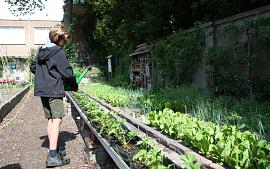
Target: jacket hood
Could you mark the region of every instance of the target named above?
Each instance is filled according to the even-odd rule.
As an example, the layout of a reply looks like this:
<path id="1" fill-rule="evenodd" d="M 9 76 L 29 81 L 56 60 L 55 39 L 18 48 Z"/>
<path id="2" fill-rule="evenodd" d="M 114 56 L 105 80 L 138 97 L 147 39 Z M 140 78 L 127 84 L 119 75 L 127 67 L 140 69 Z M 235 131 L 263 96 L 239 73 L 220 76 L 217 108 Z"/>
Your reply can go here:
<path id="1" fill-rule="evenodd" d="M 41 48 L 38 53 L 37 60 L 38 63 L 44 63 L 57 53 L 61 50 L 63 49 L 60 46 L 56 45 L 52 47 Z"/>

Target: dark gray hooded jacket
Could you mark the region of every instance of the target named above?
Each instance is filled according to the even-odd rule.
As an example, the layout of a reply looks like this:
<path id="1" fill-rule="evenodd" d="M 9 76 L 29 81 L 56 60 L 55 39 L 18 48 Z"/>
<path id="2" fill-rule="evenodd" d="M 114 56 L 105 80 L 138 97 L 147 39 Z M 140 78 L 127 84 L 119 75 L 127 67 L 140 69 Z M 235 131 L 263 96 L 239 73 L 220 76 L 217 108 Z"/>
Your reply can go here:
<path id="1" fill-rule="evenodd" d="M 71 90 L 75 91 L 78 89 L 78 85 L 76 82 L 76 77 L 74 76 L 72 68 L 66 57 L 65 53 L 61 47 L 57 45 L 51 47 L 41 48 L 36 56 L 36 57 L 30 67 L 31 72 L 35 74 L 35 80 L 34 95 L 44 97 L 56 98 L 65 97 L 64 88 L 64 83 L 68 84 L 71 88 Z"/>

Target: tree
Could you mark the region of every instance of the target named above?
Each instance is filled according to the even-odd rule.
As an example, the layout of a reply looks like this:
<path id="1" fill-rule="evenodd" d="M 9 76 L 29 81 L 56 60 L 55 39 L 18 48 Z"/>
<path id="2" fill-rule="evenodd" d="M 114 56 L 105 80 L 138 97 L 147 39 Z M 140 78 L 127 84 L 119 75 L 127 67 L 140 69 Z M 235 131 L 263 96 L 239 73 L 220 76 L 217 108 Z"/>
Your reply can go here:
<path id="1" fill-rule="evenodd" d="M 10 5 L 9 9 L 12 13 L 13 15 L 17 16 L 21 16 L 29 14 L 33 14 L 37 8 L 38 9 L 40 10 L 44 9 L 46 0 L 5 0 L 5 2 L 6 2 Z"/>
<path id="2" fill-rule="evenodd" d="M 258 7 L 261 6 L 269 4 L 269 0 L 192 0 L 192 6 L 191 4 L 192 14 L 193 18 L 197 21 L 211 21 L 231 16 L 232 15 L 253 9 Z"/>

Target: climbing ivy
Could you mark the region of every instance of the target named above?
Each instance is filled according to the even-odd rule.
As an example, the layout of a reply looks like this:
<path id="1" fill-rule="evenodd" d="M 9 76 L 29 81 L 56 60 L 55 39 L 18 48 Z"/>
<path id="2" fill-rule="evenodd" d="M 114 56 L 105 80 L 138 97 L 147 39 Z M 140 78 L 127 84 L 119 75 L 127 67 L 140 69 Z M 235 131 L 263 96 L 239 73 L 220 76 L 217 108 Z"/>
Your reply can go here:
<path id="1" fill-rule="evenodd" d="M 252 65 L 254 70 L 254 92 L 257 98 L 261 100 L 270 100 L 270 75 L 269 70 L 270 60 L 269 56 L 270 48 L 270 18 L 260 18 L 256 20 L 248 22 L 247 24 L 251 29 L 250 33 L 252 37 L 253 37 L 255 42 L 255 46 L 253 50 L 256 51 L 256 55 L 254 57 L 254 65 Z M 255 72 L 258 70 L 267 71 L 267 73 L 265 73 Z"/>
<path id="2" fill-rule="evenodd" d="M 247 65 L 247 61 L 244 50 L 246 48 L 241 44 L 235 42 L 232 46 L 226 47 L 212 47 L 208 48 L 204 55 L 204 62 L 206 66 L 206 71 L 208 83 L 208 87 L 214 94 L 219 95 L 227 95 L 239 97 L 248 97 L 248 82 L 245 76 L 238 74 L 242 71 L 239 67 Z"/>
<path id="3" fill-rule="evenodd" d="M 157 42 L 151 50 L 151 60 L 153 64 L 154 72 L 157 76 L 161 77 L 165 85 L 178 85 L 191 82 L 194 71 L 200 61 L 205 63 L 208 87 L 216 96 L 227 95 L 242 98 L 247 98 L 261 100 L 269 99 L 270 87 L 269 73 L 265 73 L 268 69 L 270 61 L 268 53 L 269 53 L 270 41 L 270 19 L 266 18 L 258 18 L 255 20 L 248 20 L 241 24 L 237 23 L 227 24 L 229 25 L 220 28 L 214 32 L 219 42 L 212 47 L 204 48 L 204 35 L 200 29 L 194 28 L 188 31 L 179 30 L 172 35 L 164 39 Z M 243 35 L 248 39 L 235 38 L 235 35 Z"/>
<path id="4" fill-rule="evenodd" d="M 76 59 L 76 51 L 75 46 L 73 42 L 69 42 L 71 43 L 67 43 L 64 48 L 64 50 L 67 56 L 67 59 L 70 61 L 68 62 L 75 63 Z"/>
<path id="5" fill-rule="evenodd" d="M 229 95 L 233 96 L 260 99 L 266 100 L 265 99 L 269 98 L 269 94 L 270 88 L 269 73 L 261 73 L 269 67 L 269 56 L 268 56 L 270 44 L 270 18 L 258 18 L 255 20 L 249 20 L 240 25 L 241 24 L 230 24 L 216 31 L 216 36 L 225 42 L 221 45 L 219 44 L 213 47 L 209 47 L 204 54 L 204 62 L 206 66 L 206 70 L 209 87 L 216 95 Z M 241 41 L 234 37 L 235 33 L 241 32 L 246 34 L 247 40 Z M 230 35 L 232 38 L 228 38 Z"/>
<path id="6" fill-rule="evenodd" d="M 151 59 L 153 63 L 154 72 L 158 75 L 164 78 L 169 85 L 179 85 L 183 83 L 187 83 L 191 82 L 192 74 L 200 61 L 202 60 L 204 43 L 203 42 L 203 34 L 198 28 L 194 28 L 189 31 L 180 30 L 173 34 L 167 38 L 157 42 L 151 51 Z"/>

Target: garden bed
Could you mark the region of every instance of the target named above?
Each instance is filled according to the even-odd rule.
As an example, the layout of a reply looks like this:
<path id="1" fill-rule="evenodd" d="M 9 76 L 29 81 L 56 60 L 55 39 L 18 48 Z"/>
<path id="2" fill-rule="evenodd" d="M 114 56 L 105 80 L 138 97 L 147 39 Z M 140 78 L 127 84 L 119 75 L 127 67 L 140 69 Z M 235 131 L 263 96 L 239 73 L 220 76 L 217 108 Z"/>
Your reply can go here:
<path id="1" fill-rule="evenodd" d="M 25 94 L 29 91 L 30 87 L 29 85 L 23 88 L 18 88 L 10 89 L 8 90 L 4 88 L 0 88 L 1 92 L 1 99 L 2 97 L 0 104 L 0 122 L 2 122 L 3 118 L 7 115 L 14 106 L 18 104 Z"/>
<path id="2" fill-rule="evenodd" d="M 125 167 L 131 168 L 135 165 L 132 161 L 133 154 L 126 153 L 119 145 L 115 144 L 115 141 L 112 139 L 107 135 L 100 134 L 100 129 L 97 125 L 97 123 L 93 123 L 93 121 L 89 120 L 89 119 L 84 112 L 83 108 L 81 108 L 79 104 L 71 95 L 67 93 L 67 97 L 71 100 L 74 105 L 79 112 L 81 116 L 92 131 L 96 136 L 101 143 L 112 158 L 115 161 L 119 168 L 127 168 Z M 169 163 L 174 163 L 176 169 L 177 168 L 183 168 L 184 166 L 184 162 L 180 159 L 179 154 L 158 143 L 155 141 L 153 141 L 154 146 L 155 146 L 160 149 L 163 149 L 165 156 L 165 157 Z M 138 133 L 138 135 L 137 135 L 140 139 L 144 139 L 145 135 L 144 133 L 137 129 L 137 128 L 126 122 L 124 126 L 127 130 Z M 121 118 L 120 118 L 115 115 L 112 116 L 117 120 L 117 121 L 121 123 Z"/>
<path id="3" fill-rule="evenodd" d="M 207 166 L 207 168 L 216 169 L 224 169 L 224 167 L 220 165 L 215 163 L 208 159 L 202 156 L 190 149 L 180 143 L 179 142 L 164 135 L 161 132 L 154 129 L 153 128 L 146 125 L 139 120 L 136 119 L 124 112 L 120 109 L 109 104 L 103 101 L 98 99 L 95 97 L 88 94 L 87 94 L 90 98 L 96 101 L 108 109 L 115 112 L 118 112 L 120 116 L 121 117 L 125 119 L 131 124 L 137 128 L 144 132 L 149 136 L 153 137 L 154 138 L 160 143 L 179 154 L 190 154 L 195 156 L 197 160 L 201 162 L 203 166 Z"/>
<path id="4" fill-rule="evenodd" d="M 244 130 L 242 126 L 222 122 L 221 118 L 226 116 L 227 119 L 238 119 L 237 122 L 242 121 L 235 115 L 235 112 L 228 113 L 225 109 L 220 109 L 221 107 L 228 106 L 227 100 L 219 103 L 204 101 L 206 99 L 204 95 L 200 97 L 199 101 L 195 96 L 198 96 L 197 92 L 186 92 L 185 88 L 181 88 L 181 92 L 176 95 L 173 94 L 180 91 L 170 90 L 165 93 L 164 91 L 156 95 L 153 93 L 147 93 L 146 97 L 141 93 L 120 88 L 114 88 L 107 85 L 99 84 L 95 84 L 95 87 L 85 88 L 85 91 L 95 97 L 116 107 L 116 112 L 125 112 L 137 119 L 142 119 L 144 123 L 170 138 L 177 141 L 182 144 L 203 156 L 208 158 L 215 162 L 222 164 L 224 166 L 228 166 L 236 168 L 263 168 L 270 167 L 270 160 L 269 150 L 270 143 L 252 130 Z M 198 111 L 189 111 L 190 104 L 199 107 Z M 260 111 L 256 111 L 256 113 L 260 112 L 265 113 L 267 109 L 263 109 L 267 107 L 258 107 L 258 103 L 255 107 L 260 108 Z M 217 118 L 215 122 L 204 118 L 200 115 Z M 135 113 L 129 112 L 129 108 L 133 109 L 137 107 L 139 111 L 133 112 Z M 230 102 L 230 105 L 237 107 L 239 102 Z M 251 106 L 241 104 L 241 108 L 247 109 Z M 173 100 L 163 96 L 169 94 L 170 96 L 174 95 Z M 184 103 L 190 103 L 186 108 Z M 190 100 L 195 100 L 191 104 Z M 198 113 L 198 117 L 193 113 Z M 176 98 L 178 95 L 181 99 Z M 200 104 L 202 100 L 204 104 Z"/>

